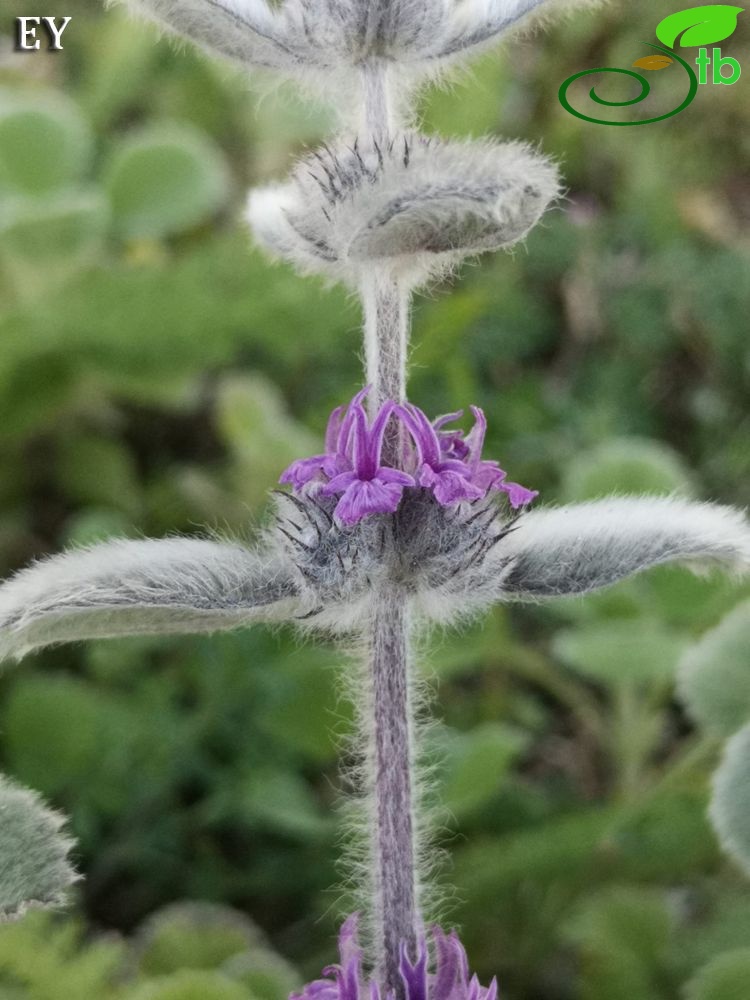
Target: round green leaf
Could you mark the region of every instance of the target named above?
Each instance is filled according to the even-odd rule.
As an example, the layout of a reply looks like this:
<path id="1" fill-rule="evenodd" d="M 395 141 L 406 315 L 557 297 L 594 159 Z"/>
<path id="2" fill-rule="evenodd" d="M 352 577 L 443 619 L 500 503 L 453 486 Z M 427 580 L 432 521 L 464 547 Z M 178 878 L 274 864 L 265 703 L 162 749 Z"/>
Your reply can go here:
<path id="1" fill-rule="evenodd" d="M 204 134 L 183 125 L 147 129 L 125 140 L 114 153 L 106 173 L 105 182 L 111 200 L 114 228 L 119 235 L 127 238 L 142 237 L 161 237 L 180 232 L 203 221 L 222 205 L 229 192 L 229 177 L 222 154 Z"/>
<path id="2" fill-rule="evenodd" d="M 149 918 L 140 931 L 136 942 L 139 970 L 146 975 L 163 975 L 186 969 L 217 969 L 231 957 L 246 952 L 262 940 L 255 926 L 242 914 L 221 905 L 197 902 L 175 904 L 165 907 Z"/>
<path id="3" fill-rule="evenodd" d="M 704 5 L 673 13 L 658 23 L 656 30 L 657 39 L 672 48 L 681 34 L 680 47 L 688 47 L 713 45 L 731 36 L 737 27 L 737 16 L 744 9 L 733 5 L 713 4 Z"/>
<path id="4" fill-rule="evenodd" d="M 714 776 L 710 813 L 711 819 L 724 848 L 745 871 L 750 875 L 750 723 L 731 738 L 726 746 L 723 759 Z"/>
<path id="5" fill-rule="evenodd" d="M 170 976 L 162 977 L 147 983 L 127 994 L 128 1000 L 254 1000 L 253 996 L 240 984 L 232 981 L 220 973 L 203 971 L 183 970 Z"/>
<path id="6" fill-rule="evenodd" d="M 62 264 L 66 267 L 93 257 L 101 244 L 107 224 L 108 208 L 103 195 L 95 189 L 81 191 L 67 191 L 44 197 L 14 199 L 6 203 L 0 218 L 0 236 L 4 253 L 14 258 L 32 261 L 35 267 Z"/>
<path id="7" fill-rule="evenodd" d="M 277 1000 L 297 991 L 302 985 L 300 977 L 288 962 L 268 948 L 256 948 L 245 953 L 232 957 L 222 966 L 222 970 L 229 978 L 246 986 L 258 1000 Z"/>
<path id="8" fill-rule="evenodd" d="M 612 494 L 648 494 L 661 495 L 676 492 L 687 494 L 691 492 L 689 474 L 679 455 L 666 445 L 645 439 L 622 438 L 611 440 L 576 457 L 566 468 L 563 479 L 563 495 L 568 502 L 593 499 Z"/>
<path id="9" fill-rule="evenodd" d="M 685 1000 L 746 1000 L 750 986 L 750 948 L 743 948 L 723 953 L 716 957 L 697 973 L 688 984 L 685 991 Z"/>
<path id="10" fill-rule="evenodd" d="M 745 601 L 730 612 L 725 618 L 685 652 L 678 666 L 678 689 L 693 718 L 712 733 L 721 736 L 729 736 L 750 720 L 750 601 Z"/>
<path id="11" fill-rule="evenodd" d="M 88 166 L 92 156 L 92 138 L 87 124 L 74 104 L 57 95 L 51 95 L 41 98 L 17 97 L 4 92 L 0 96 L 0 194 L 47 194 L 66 187 L 81 177 Z"/>

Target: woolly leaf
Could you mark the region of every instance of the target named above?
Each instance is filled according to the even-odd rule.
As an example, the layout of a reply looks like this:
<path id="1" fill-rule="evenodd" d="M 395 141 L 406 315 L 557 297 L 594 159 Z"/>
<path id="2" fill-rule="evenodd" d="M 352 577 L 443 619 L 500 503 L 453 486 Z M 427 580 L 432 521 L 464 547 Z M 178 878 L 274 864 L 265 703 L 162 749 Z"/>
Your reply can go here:
<path id="1" fill-rule="evenodd" d="M 47 95 L 37 98 L 17 97 L 6 91 L 0 93 L 0 194 L 44 195 L 64 188 L 81 177 L 88 165 L 92 154 L 92 140 L 89 128 L 74 104 L 57 95 Z"/>
<path id="2" fill-rule="evenodd" d="M 706 965 L 690 980 L 685 989 L 685 1000 L 745 1000 L 750 982 L 750 948 L 742 948 L 720 954 Z"/>
<path id="3" fill-rule="evenodd" d="M 750 723 L 733 735 L 726 746 L 723 759 L 714 776 L 710 814 L 711 819 L 724 848 L 737 863 L 750 875 L 750 765 Z"/>
<path id="4" fill-rule="evenodd" d="M 68 858 L 73 843 L 62 831 L 64 818 L 47 808 L 36 793 L 20 787 L 0 775 L 0 919 L 20 916 L 30 905 L 59 906 L 65 901 L 67 891 L 78 878 Z"/>
<path id="5" fill-rule="evenodd" d="M 219 150 L 202 133 L 184 126 L 170 126 L 146 129 L 126 140 L 116 151 L 109 165 L 105 179 L 112 205 L 114 228 L 123 237 L 161 237 L 180 232 L 204 220 L 222 205 L 228 195 L 229 179 L 225 163 Z"/>
<path id="6" fill-rule="evenodd" d="M 715 44 L 731 36 L 737 27 L 737 18 L 743 8 L 730 5 L 713 4 L 704 5 L 673 13 L 658 23 L 655 36 L 664 44 L 673 47 L 680 35 L 680 47 L 705 46 Z"/>
<path id="7" fill-rule="evenodd" d="M 541 507 L 524 514 L 514 529 L 487 561 L 492 572 L 495 560 L 504 560 L 497 568 L 499 594 L 506 599 L 525 599 L 583 593 L 609 585 L 650 567 L 669 562 L 683 561 L 694 566 L 725 565 L 742 574 L 750 568 L 750 525 L 741 512 L 714 504 L 688 502 L 677 498 L 631 498 L 615 497 L 560 507 Z"/>
<path id="8" fill-rule="evenodd" d="M 385 150 L 343 145 L 299 162 L 291 183 L 252 192 L 247 214 L 259 242 L 271 252 L 298 265 L 303 270 L 319 272 L 350 281 L 371 269 L 373 262 L 401 261 L 403 278 L 416 284 L 437 268 L 453 265 L 467 255 L 511 246 L 526 235 L 558 192 L 558 171 L 549 161 L 520 144 L 446 142 L 408 133 L 395 137 Z"/>
<path id="9" fill-rule="evenodd" d="M 294 614 L 299 604 L 299 589 L 287 560 L 274 551 L 259 553 L 241 545 L 189 538 L 171 538 L 160 540 L 115 540 L 87 549 L 70 551 L 28 567 L 0 585 L 0 658 L 22 657 L 33 649 L 65 641 L 136 634 L 209 632 L 236 627 L 254 620 L 276 620 Z"/>
<path id="10" fill-rule="evenodd" d="M 679 691 L 694 719 L 715 735 L 728 737 L 750 720 L 750 601 L 746 601 L 734 609 L 713 629 L 708 632 L 684 653 L 679 665 Z"/>

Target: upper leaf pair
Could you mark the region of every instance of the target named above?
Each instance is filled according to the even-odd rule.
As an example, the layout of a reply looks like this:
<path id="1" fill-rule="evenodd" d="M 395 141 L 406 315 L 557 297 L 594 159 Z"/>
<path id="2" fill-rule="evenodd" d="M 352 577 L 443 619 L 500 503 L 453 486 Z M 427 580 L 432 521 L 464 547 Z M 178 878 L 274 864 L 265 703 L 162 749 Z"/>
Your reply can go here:
<path id="1" fill-rule="evenodd" d="M 399 135 L 382 148 L 377 142 L 340 144 L 303 158 L 288 183 L 255 191 L 250 197 L 248 217 L 257 238 L 269 251 L 296 264 L 303 271 L 318 272 L 354 284 L 374 267 L 393 268 L 405 285 L 415 285 L 441 269 L 451 268 L 468 255 L 513 245 L 527 234 L 559 191 L 558 171 L 551 162 L 522 143 L 449 142 L 408 133 Z"/>
<path id="2" fill-rule="evenodd" d="M 433 73 L 444 64 L 494 39 L 531 15 L 577 0 L 284 0 L 276 5 L 264 0 L 126 0 L 134 10 L 146 14 L 166 28 L 187 37 L 213 53 L 224 56 L 242 65 L 270 68 L 295 78 L 310 77 L 328 86 L 368 61 L 379 60 L 395 63 L 418 77 Z"/>
<path id="3" fill-rule="evenodd" d="M 531 600 L 589 592 L 657 564 L 681 560 L 696 564 L 721 564 L 745 573 L 750 567 L 750 528 L 742 515 L 730 508 L 673 499 L 614 499 L 527 512 L 514 521 L 505 523 L 485 500 L 450 511 L 415 492 L 413 503 L 400 509 L 395 527 L 398 549 L 385 551 L 378 518 L 369 518 L 353 529 L 338 529 L 328 513 L 309 501 L 309 517 L 299 508 L 305 501 L 295 499 L 295 517 L 261 554 L 236 543 L 189 539 L 114 541 L 43 560 L 0 586 L 0 659 L 18 658 L 37 648 L 64 641 L 143 633 L 184 633 L 226 630 L 258 622 L 306 619 L 310 624 L 339 631 L 358 630 L 369 618 L 373 580 L 387 575 L 419 615 L 444 623 L 498 601 Z"/>

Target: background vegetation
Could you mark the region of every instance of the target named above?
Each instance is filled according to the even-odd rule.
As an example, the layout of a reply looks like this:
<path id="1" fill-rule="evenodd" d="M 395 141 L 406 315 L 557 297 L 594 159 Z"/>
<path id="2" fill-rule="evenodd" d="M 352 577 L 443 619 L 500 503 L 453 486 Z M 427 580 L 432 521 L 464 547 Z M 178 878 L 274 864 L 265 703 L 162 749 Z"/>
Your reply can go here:
<path id="1" fill-rule="evenodd" d="M 360 383 L 358 311 L 345 295 L 268 264 L 252 247 L 239 218 L 247 186 L 285 174 L 293 155 L 329 132 L 326 114 L 246 79 L 84 0 L 48 3 L 44 13 L 73 15 L 61 54 L 11 52 L 12 15 L 36 13 L 25 1 L 9 0 L 3 7 L 0 100 L 0 565 L 3 574 L 60 547 L 116 534 L 157 535 L 215 527 L 248 533 L 263 517 L 265 494 L 291 457 L 314 450 L 328 412 Z M 746 506 L 750 500 L 748 182 L 749 84 L 703 88 L 689 110 L 663 124 L 633 130 L 590 126 L 564 113 L 555 97 L 561 80 L 590 65 L 629 66 L 672 5 L 640 1 L 583 16 L 484 58 L 469 78 L 424 102 L 425 127 L 454 135 L 490 133 L 530 139 L 563 161 L 569 198 L 514 256 L 492 256 L 465 270 L 451 293 L 437 286 L 416 305 L 411 396 L 430 413 L 478 402 L 490 419 L 487 452 L 552 503 L 620 491 L 676 491 Z M 423 655 L 443 724 L 434 737 L 444 760 L 438 779 L 451 814 L 442 837 L 451 857 L 444 920 L 461 924 L 473 964 L 484 978 L 498 972 L 505 1000 L 745 1000 L 750 970 L 750 890 L 718 848 L 704 812 L 722 738 L 750 718 L 750 694 L 691 717 L 675 694 L 675 670 L 685 656 L 727 674 L 725 650 L 689 651 L 731 608 L 747 642 L 735 641 L 730 680 L 703 680 L 707 696 L 749 687 L 750 588 L 665 568 L 586 600 L 496 611 L 459 637 L 440 635 Z M 0 929 L 0 996 L 5 1000 L 275 1000 L 332 958 L 336 922 L 337 748 L 349 714 L 337 695 L 335 676 L 347 663 L 336 650 L 257 629 L 219 638 L 143 639 L 52 650 L 0 676 L 0 766 L 71 814 L 84 874 L 73 915 L 51 920 L 37 915 Z M 744 25 L 724 52 L 748 52 Z"/>

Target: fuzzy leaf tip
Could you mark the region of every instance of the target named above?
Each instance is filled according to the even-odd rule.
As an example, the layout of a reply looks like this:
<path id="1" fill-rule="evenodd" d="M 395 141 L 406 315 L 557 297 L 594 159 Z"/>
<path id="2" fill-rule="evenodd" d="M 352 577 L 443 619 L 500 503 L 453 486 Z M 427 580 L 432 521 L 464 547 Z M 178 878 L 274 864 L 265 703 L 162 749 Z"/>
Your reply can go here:
<path id="1" fill-rule="evenodd" d="M 0 775 L 0 920 L 17 919 L 30 907 L 51 907 L 63 905 L 68 890 L 78 877 L 68 857 L 74 842 L 63 832 L 64 817 L 46 807 L 38 794 L 15 784 Z"/>

